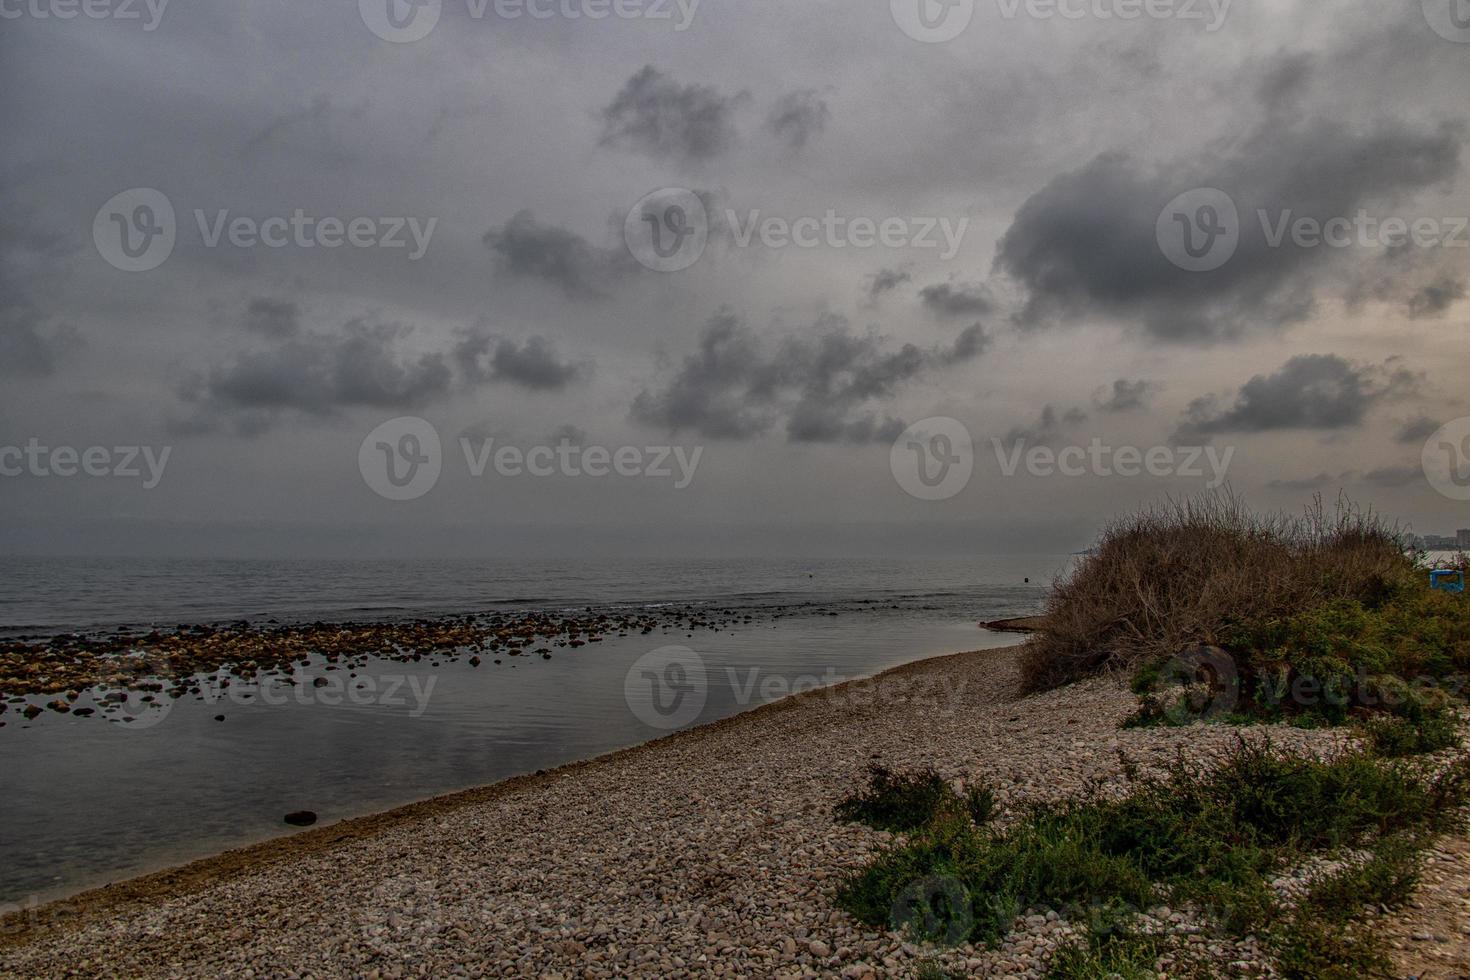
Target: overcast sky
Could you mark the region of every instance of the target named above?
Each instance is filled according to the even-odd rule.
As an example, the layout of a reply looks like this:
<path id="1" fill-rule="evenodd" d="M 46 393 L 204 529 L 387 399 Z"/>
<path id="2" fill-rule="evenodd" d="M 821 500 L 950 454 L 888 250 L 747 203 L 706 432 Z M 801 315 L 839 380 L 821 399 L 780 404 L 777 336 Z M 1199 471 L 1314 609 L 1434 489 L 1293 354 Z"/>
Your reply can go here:
<path id="1" fill-rule="evenodd" d="M 1424 466 L 1444 442 L 1470 449 L 1470 324 L 1466 93 L 1470 84 L 1469 8 L 1463 0 L 1328 5 L 1310 0 L 1090 0 L 1062 6 L 922 0 L 714 0 L 598 6 L 598 0 L 543 0 L 544 18 L 494 0 L 392 1 L 90 0 L 91 17 L 61 0 L 0 1 L 0 447 L 72 447 L 109 473 L 137 446 L 139 475 L 88 475 L 69 457 L 0 455 L 0 550 L 34 553 L 293 554 L 1045 552 L 1085 547 L 1101 520 L 1143 501 L 1201 491 L 1227 458 L 1229 484 L 1256 506 L 1299 510 L 1315 492 L 1348 495 L 1433 534 L 1470 526 L 1470 504 Z M 1168 474 L 1007 470 L 1011 449 L 1084 447 L 1211 447 Z M 472 465 L 488 449 L 558 447 L 577 466 L 598 446 L 643 475 L 512 475 Z M 949 459 L 969 474 L 936 489 L 905 470 Z M 424 420 L 441 442 L 426 478 L 408 467 L 433 449 L 405 417 Z M 372 472 L 391 460 L 420 483 L 398 488 Z M 1333 243 L 1317 242 L 1301 218 L 1332 224 Z"/>

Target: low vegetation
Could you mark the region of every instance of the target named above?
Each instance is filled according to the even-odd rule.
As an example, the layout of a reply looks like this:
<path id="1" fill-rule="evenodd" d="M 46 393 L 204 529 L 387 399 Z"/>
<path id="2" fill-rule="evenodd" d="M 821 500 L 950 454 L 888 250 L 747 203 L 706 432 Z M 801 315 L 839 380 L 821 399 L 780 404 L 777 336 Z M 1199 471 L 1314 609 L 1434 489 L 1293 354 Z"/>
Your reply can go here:
<path id="1" fill-rule="evenodd" d="M 1057 910 L 1076 928 L 1077 937 L 1049 960 L 1051 978 L 1153 977 L 1161 958 L 1179 956 L 1178 937 L 1140 911 L 1163 905 L 1186 910 L 1222 934 L 1259 939 L 1284 977 L 1345 978 L 1378 974 L 1389 967 L 1379 934 L 1364 923 L 1366 911 L 1402 905 L 1417 885 L 1422 853 L 1434 837 L 1456 828 L 1470 804 L 1470 756 L 1416 758 L 1460 745 L 1458 709 L 1470 666 L 1470 598 L 1430 589 L 1427 571 L 1400 529 L 1343 501 L 1331 512 L 1318 500 L 1299 518 L 1254 515 L 1234 497 L 1225 493 L 1151 509 L 1107 527 L 1096 548 L 1054 589 L 1045 613 L 1046 628 L 1024 649 L 1023 684 L 1034 693 L 1107 672 L 1129 675 L 1142 704 L 1127 726 L 1281 722 L 1306 727 L 1354 725 L 1360 737 L 1356 749 L 1326 760 L 1283 756 L 1265 738 L 1242 738 L 1218 765 L 1179 758 L 1165 776 L 1144 778 L 1125 763 L 1130 786 L 1122 799 L 1093 790 L 1076 800 L 1031 805 L 997 825 L 991 795 L 973 788 L 963 797 L 934 772 L 906 775 L 871 769 L 868 788 L 838 805 L 838 816 L 902 835 L 840 886 L 838 904 L 867 924 L 905 929 L 924 940 L 994 944 L 1029 910 Z M 1305 892 L 1276 888 L 1277 878 L 1311 867 Z M 1170 975 L 1190 975 L 1190 964 L 1176 958 Z"/>
<path id="2" fill-rule="evenodd" d="M 1025 684 L 1035 692 L 1106 670 L 1130 673 L 1143 704 L 1129 725 L 1185 724 L 1196 720 L 1287 721 L 1304 726 L 1363 722 L 1366 737 L 1389 755 L 1431 751 L 1455 744 L 1453 709 L 1470 674 L 1470 599 L 1430 588 L 1428 577 L 1400 529 L 1343 501 L 1330 513 L 1319 500 L 1300 518 L 1255 515 L 1229 495 L 1212 495 L 1145 511 L 1106 528 L 1095 551 L 1057 585 L 1046 612 L 1047 629 L 1025 649 Z"/>
<path id="3" fill-rule="evenodd" d="M 1331 963 L 1356 972 L 1378 965 L 1383 954 L 1371 937 L 1353 924 L 1366 907 L 1401 902 L 1416 882 L 1419 851 L 1431 836 L 1452 828 L 1457 810 L 1470 802 L 1470 761 L 1462 760 L 1434 776 L 1365 750 L 1328 761 L 1285 757 L 1265 742 L 1241 739 L 1221 766 L 1202 770 L 1180 758 L 1164 777 L 1143 777 L 1130 769 L 1130 790 L 1122 800 L 1091 794 L 1079 800 L 1032 805 L 1005 827 L 975 822 L 957 805 L 928 806 L 934 795 L 926 778 L 904 779 L 888 773 L 842 807 L 850 815 L 875 812 L 853 801 L 880 796 L 887 800 L 881 812 L 931 815 L 841 884 L 837 902 L 864 923 L 884 927 L 905 924 L 921 938 L 996 943 L 1026 909 L 1058 909 L 1085 928 L 1082 939 L 1053 958 L 1054 977 L 1149 976 L 1169 939 L 1142 929 L 1137 911 L 1163 904 L 1193 909 L 1231 935 L 1263 935 L 1288 976 L 1337 976 L 1320 964 Z M 1366 854 L 1316 883 L 1303 902 L 1294 906 L 1271 889 L 1271 880 L 1312 858 Z M 929 903 L 917 916 L 905 907 L 917 900 Z"/>
<path id="4" fill-rule="evenodd" d="M 868 789 L 840 801 L 835 811 L 839 821 L 865 824 L 879 830 L 898 832 L 912 831 L 931 824 L 942 815 L 964 816 L 978 825 L 987 822 L 994 813 L 994 798 L 990 788 L 981 786 L 971 787 L 961 796 L 933 769 L 913 774 L 898 774 L 878 765 L 868 767 Z"/>

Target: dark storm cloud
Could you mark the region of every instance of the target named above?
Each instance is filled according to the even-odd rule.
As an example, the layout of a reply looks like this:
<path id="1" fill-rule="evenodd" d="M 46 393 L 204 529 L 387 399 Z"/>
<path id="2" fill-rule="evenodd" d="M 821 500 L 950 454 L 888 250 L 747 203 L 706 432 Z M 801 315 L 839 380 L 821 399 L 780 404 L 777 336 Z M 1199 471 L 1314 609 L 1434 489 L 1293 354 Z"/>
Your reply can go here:
<path id="1" fill-rule="evenodd" d="M 766 124 L 769 131 L 790 150 L 798 151 L 805 147 L 809 140 L 824 131 L 830 115 L 829 105 L 814 91 L 809 89 L 791 92 L 781 97 L 769 113 Z"/>
<path id="2" fill-rule="evenodd" d="M 1402 444 L 1421 444 L 1442 427 L 1442 423 L 1437 420 L 1424 416 L 1419 416 L 1405 422 L 1396 433 L 1395 440 Z"/>
<path id="3" fill-rule="evenodd" d="M 244 322 L 247 329 L 265 336 L 276 338 L 284 338 L 296 335 L 300 329 L 300 308 L 295 302 L 266 297 L 251 300 L 247 308 Z"/>
<path id="4" fill-rule="evenodd" d="M 1094 396 L 1094 403 L 1101 412 L 1112 414 L 1142 410 L 1147 408 L 1151 395 L 1157 391 L 1157 386 L 1145 380 L 1137 380 L 1117 379 L 1110 389 L 1104 388 Z"/>
<path id="5" fill-rule="evenodd" d="M 908 271 L 891 269 L 882 269 L 867 278 L 867 294 L 870 302 L 875 302 L 883 295 L 912 280 L 912 276 Z"/>
<path id="6" fill-rule="evenodd" d="M 603 128 L 600 145 L 634 150 L 653 157 L 695 161 L 709 160 L 726 152 L 736 141 L 734 111 L 749 98 L 744 92 L 728 97 L 712 86 L 695 84 L 683 85 L 649 65 L 632 76 L 608 106 L 602 110 Z"/>
<path id="7" fill-rule="evenodd" d="M 583 366 L 561 359 L 552 344 L 544 337 L 533 336 L 520 345 L 509 339 L 497 339 L 484 332 L 470 332 L 455 348 L 454 357 L 462 377 L 470 384 L 505 382 L 536 390 L 560 390 L 584 374 Z"/>
<path id="8" fill-rule="evenodd" d="M 964 284 L 957 286 L 947 283 L 929 286 L 920 291 L 920 298 L 925 307 L 938 315 L 952 317 L 971 317 L 985 315 L 993 310 L 993 302 L 986 287 L 980 284 Z"/>
<path id="9" fill-rule="evenodd" d="M 1463 282 L 1448 278 L 1444 278 L 1434 283 L 1422 287 L 1408 301 L 1408 314 L 1411 319 L 1421 319 L 1439 316 L 1447 312 L 1452 305 L 1466 296 L 1466 288 Z"/>
<path id="10" fill-rule="evenodd" d="M 257 434 L 270 428 L 287 412 L 324 418 L 349 407 L 400 410 L 416 409 L 449 393 L 454 378 L 445 352 L 411 353 L 401 350 L 412 331 L 407 326 L 354 319 L 336 333 L 316 332 L 292 338 L 270 348 L 245 352 L 189 380 L 180 391 L 181 398 L 195 407 L 195 415 L 177 427 L 185 431 L 210 431 L 228 427 L 245 434 Z"/>
<path id="11" fill-rule="evenodd" d="M 494 254 L 498 271 L 508 275 L 541 279 L 557 286 L 568 298 L 583 299 L 602 297 L 620 277 L 632 270 L 632 258 L 623 248 L 599 248 L 574 232 L 538 222 L 530 211 L 524 210 L 516 214 L 499 230 L 488 231 L 481 240 Z"/>
<path id="12" fill-rule="evenodd" d="M 1335 355 L 1304 355 L 1291 358 L 1273 375 L 1257 375 L 1243 385 L 1231 406 L 1221 407 L 1214 395 L 1194 400 L 1176 438 L 1194 438 L 1226 433 L 1253 433 L 1291 429 L 1328 430 L 1355 428 L 1362 424 L 1370 408 L 1381 401 L 1412 392 L 1420 382 L 1420 377 L 1391 363 L 1381 366 L 1362 366 Z"/>
<path id="13" fill-rule="evenodd" d="M 1434 127 L 1392 118 L 1358 125 L 1294 108 L 1296 96 L 1317 70 L 1311 61 L 1289 58 L 1269 74 L 1259 94 L 1269 108 L 1253 130 L 1231 148 L 1155 167 L 1121 153 L 1107 153 L 1056 179 L 1024 203 L 999 244 L 994 267 L 1027 289 L 1028 297 L 1017 321 L 1036 328 L 1091 314 L 1137 323 L 1154 338 L 1177 341 L 1218 341 L 1255 328 L 1279 328 L 1306 318 L 1313 310 L 1321 268 L 1344 258 L 1343 249 L 1272 246 L 1257 213 L 1265 209 L 1274 223 L 1289 210 L 1291 219 L 1353 217 L 1361 207 L 1397 201 L 1416 191 L 1446 183 L 1458 173 L 1463 133 L 1449 125 Z M 1200 187 L 1220 188 L 1232 197 L 1240 212 L 1240 239 L 1237 251 L 1220 269 L 1189 273 L 1172 265 L 1159 248 L 1154 227 L 1164 207 L 1181 192 Z"/>
<path id="14" fill-rule="evenodd" d="M 644 390 L 635 398 L 630 415 L 637 421 L 676 432 L 690 430 L 709 438 L 747 439 L 764 434 L 783 421 L 790 442 L 855 443 L 890 440 L 905 428 L 900 420 L 876 414 L 877 404 L 892 398 L 902 385 L 933 369 L 974 358 L 984 350 L 988 339 L 978 324 L 964 331 L 951 347 L 925 350 L 910 343 L 891 350 L 877 333 L 853 334 L 845 317 L 825 315 L 808 330 L 768 342 L 726 310 L 707 322 L 697 353 L 688 356 L 669 383 L 659 391 Z"/>
<path id="15" fill-rule="evenodd" d="M 1048 404 L 1043 407 L 1039 419 L 1032 425 L 1013 428 L 1003 438 L 1001 442 L 1012 445 L 1023 443 L 1030 445 L 1048 445 L 1063 435 L 1069 429 L 1080 425 L 1087 421 L 1088 416 L 1084 411 L 1075 407 L 1059 414 L 1054 405 Z"/>

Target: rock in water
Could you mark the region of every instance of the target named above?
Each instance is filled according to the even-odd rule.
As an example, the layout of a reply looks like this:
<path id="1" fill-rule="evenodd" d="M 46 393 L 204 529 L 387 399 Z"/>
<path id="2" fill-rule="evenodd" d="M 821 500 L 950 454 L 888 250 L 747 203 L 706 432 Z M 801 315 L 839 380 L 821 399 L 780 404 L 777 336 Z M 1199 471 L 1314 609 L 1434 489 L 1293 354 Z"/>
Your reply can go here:
<path id="1" fill-rule="evenodd" d="M 318 819 L 317 814 L 312 811 L 304 810 L 288 813 L 284 818 L 285 823 L 289 825 L 303 827 L 313 825 Z"/>

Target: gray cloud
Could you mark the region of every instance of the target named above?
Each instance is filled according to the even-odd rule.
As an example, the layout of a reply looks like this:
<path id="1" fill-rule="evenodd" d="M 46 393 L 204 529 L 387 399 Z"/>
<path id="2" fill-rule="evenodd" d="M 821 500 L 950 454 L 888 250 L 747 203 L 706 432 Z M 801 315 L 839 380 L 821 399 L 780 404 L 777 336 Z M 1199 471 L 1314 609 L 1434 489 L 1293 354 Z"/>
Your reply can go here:
<path id="1" fill-rule="evenodd" d="M 585 374 L 583 366 L 561 359 L 550 341 L 541 336 L 533 336 L 520 345 L 508 339 L 497 339 L 484 332 L 471 330 L 454 349 L 454 357 L 462 377 L 470 384 L 506 382 L 534 390 L 550 391 L 562 389 Z"/>
<path id="2" fill-rule="evenodd" d="M 1422 415 L 1408 420 L 1400 427 L 1395 436 L 1397 442 L 1403 444 L 1421 444 L 1442 427 L 1442 423 L 1432 418 Z"/>
<path id="3" fill-rule="evenodd" d="M 300 331 L 300 308 L 295 302 L 266 297 L 252 299 L 247 308 L 244 323 L 248 330 L 273 338 L 283 338 L 293 336 Z"/>
<path id="4" fill-rule="evenodd" d="M 809 140 L 824 131 L 831 112 L 826 102 L 820 98 L 815 90 L 806 89 L 791 92 L 781 97 L 776 103 L 767 117 L 767 129 L 791 151 L 798 151 L 805 147 Z"/>
<path id="5" fill-rule="evenodd" d="M 987 288 L 981 284 L 965 284 L 957 286 L 949 283 L 942 283 L 926 287 L 920 291 L 920 298 L 925 307 L 938 315 L 952 317 L 968 317 L 981 316 L 992 312 L 994 304 Z"/>
<path id="6" fill-rule="evenodd" d="M 902 385 L 933 369 L 974 358 L 983 351 L 988 340 L 978 324 L 964 331 L 951 348 L 925 350 L 909 343 L 891 351 L 876 333 L 854 334 L 843 316 L 824 315 L 807 331 L 767 342 L 727 310 L 707 322 L 697 353 L 690 355 L 662 391 L 640 391 L 630 411 L 634 420 L 678 432 L 689 430 L 709 438 L 747 439 L 764 434 L 783 421 L 789 442 L 852 443 L 891 440 L 905 428 L 901 420 L 876 414 L 876 405 L 893 397 Z"/>
<path id="7" fill-rule="evenodd" d="M 1303 355 L 1291 358 L 1276 374 L 1255 376 L 1242 386 L 1232 405 L 1223 408 L 1213 395 L 1197 399 L 1190 405 L 1176 438 L 1187 439 L 1226 433 L 1253 433 L 1291 429 L 1330 430 L 1360 427 L 1369 409 L 1380 401 L 1411 392 L 1420 383 L 1420 377 L 1391 363 L 1381 366 L 1361 366 L 1335 355 Z"/>
<path id="8" fill-rule="evenodd" d="M 1176 341 L 1219 341 L 1259 328 L 1279 328 L 1300 321 L 1313 311 L 1321 270 L 1334 261 L 1352 261 L 1338 249 L 1272 248 L 1256 214 L 1263 209 L 1275 219 L 1288 210 L 1293 218 L 1351 216 L 1368 203 L 1392 202 L 1412 192 L 1448 182 L 1459 170 L 1462 132 L 1447 125 L 1434 128 L 1389 118 L 1359 126 L 1293 109 L 1293 95 L 1314 69 L 1309 61 L 1290 59 L 1277 67 L 1260 94 L 1270 108 L 1253 130 L 1231 148 L 1155 167 L 1119 153 L 1103 153 L 1081 168 L 1058 177 L 1024 203 L 999 244 L 994 268 L 1022 285 L 1029 295 L 1016 321 L 1037 328 L 1092 314 L 1139 324 L 1153 338 Z M 1181 192 L 1196 187 L 1216 187 L 1231 195 L 1240 211 L 1239 249 L 1223 267 L 1208 273 L 1190 273 L 1171 265 L 1158 246 L 1154 226 L 1165 205 Z"/>
<path id="9" fill-rule="evenodd" d="M 1148 407 L 1150 397 L 1158 390 L 1156 384 L 1143 380 L 1117 379 L 1110 389 L 1105 388 L 1094 394 L 1094 404 L 1102 412 L 1113 414 L 1142 410 Z"/>
<path id="10" fill-rule="evenodd" d="M 870 302 L 875 302 L 883 295 L 894 290 L 903 284 L 912 281 L 912 275 L 908 271 L 884 268 L 867 277 L 867 295 Z"/>
<path id="11" fill-rule="evenodd" d="M 400 324 L 373 323 L 361 318 L 349 321 L 338 333 L 311 333 L 288 339 L 268 349 L 247 351 L 188 380 L 180 390 L 181 399 L 195 408 L 194 415 L 174 426 L 182 432 L 206 432 L 228 427 L 244 435 L 257 435 L 274 426 L 286 412 L 325 418 L 347 408 L 416 409 L 450 392 L 453 375 L 444 352 L 415 354 L 400 350 L 413 331 Z"/>
<path id="12" fill-rule="evenodd" d="M 483 235 L 483 242 L 495 255 L 498 271 L 506 275 L 540 279 L 555 285 L 567 296 L 576 299 L 603 297 L 620 277 L 632 271 L 633 259 L 623 248 L 599 248 L 574 232 L 538 222 L 530 211 L 524 209 L 515 215 L 499 230 L 493 230 Z"/>
<path id="13" fill-rule="evenodd" d="M 1084 410 L 1074 407 L 1060 414 L 1053 405 L 1047 404 L 1043 408 L 1037 421 L 1029 426 L 1019 426 L 1012 429 L 1001 440 L 1007 444 L 1048 445 L 1060 438 L 1069 429 L 1085 423 L 1088 417 Z"/>
<path id="14" fill-rule="evenodd" d="M 1434 283 L 1421 287 L 1410 299 L 1408 305 L 1408 314 L 1411 319 L 1419 319 L 1443 315 L 1454 303 L 1466 297 L 1466 288 L 1463 282 L 1446 277 Z"/>
<path id="15" fill-rule="evenodd" d="M 692 161 L 709 160 L 726 152 L 737 142 L 733 114 L 749 97 L 744 93 L 726 97 L 712 86 L 695 84 L 683 85 L 648 65 L 632 76 L 601 114 L 604 126 L 600 145 L 634 150 L 653 157 Z"/>

